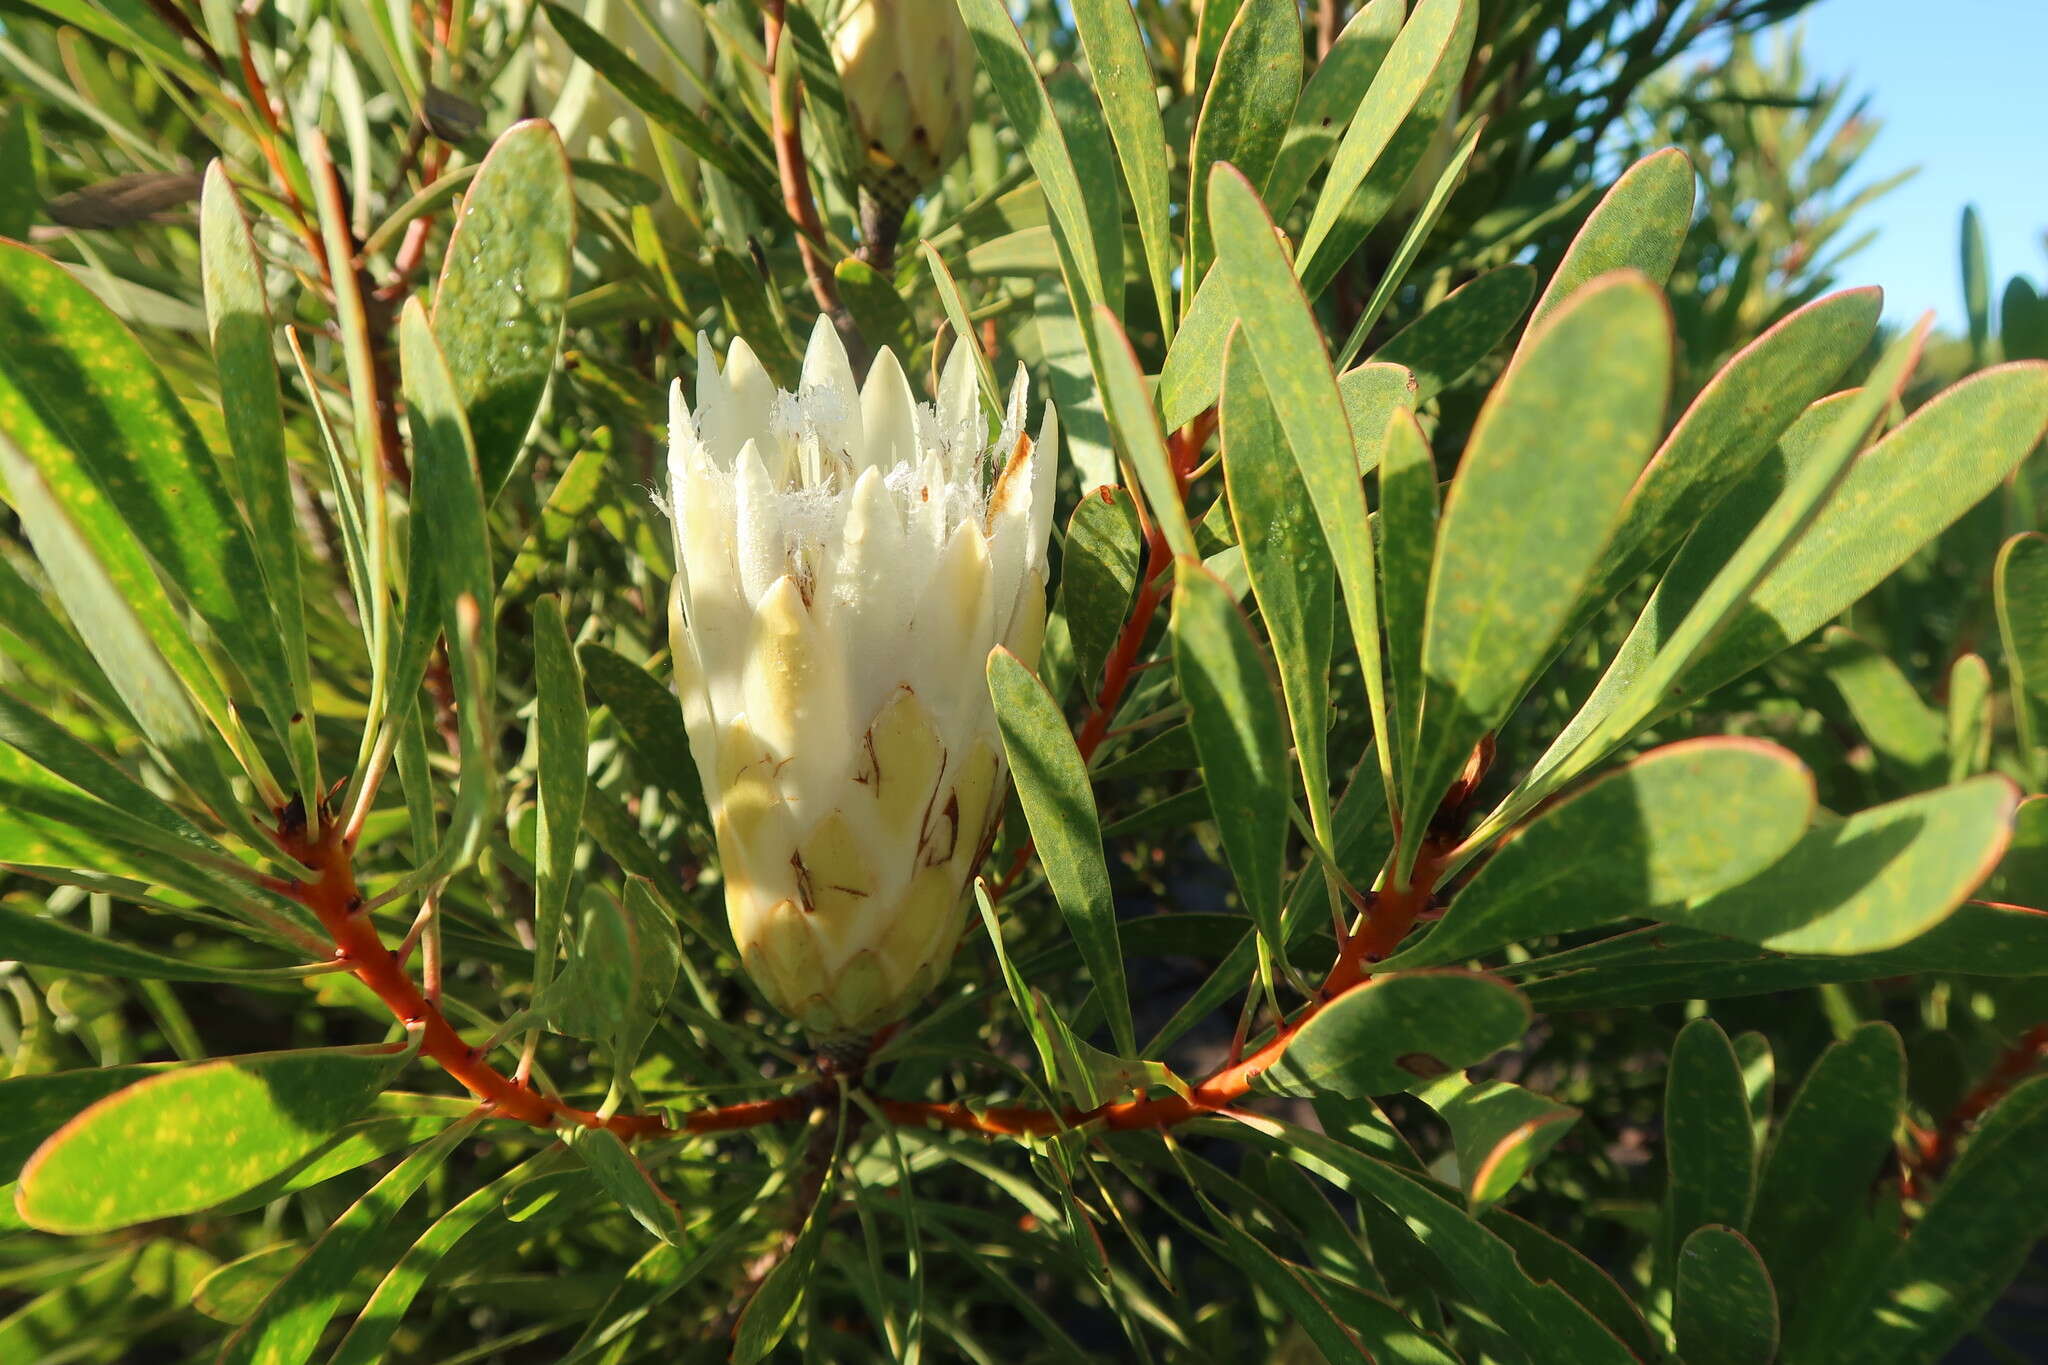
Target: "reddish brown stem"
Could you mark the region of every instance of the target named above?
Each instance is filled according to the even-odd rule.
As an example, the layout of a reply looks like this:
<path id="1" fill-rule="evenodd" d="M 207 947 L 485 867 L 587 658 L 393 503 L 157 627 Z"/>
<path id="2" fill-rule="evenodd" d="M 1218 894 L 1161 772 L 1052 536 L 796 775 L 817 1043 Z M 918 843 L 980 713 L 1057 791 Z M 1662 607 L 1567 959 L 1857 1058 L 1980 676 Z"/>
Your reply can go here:
<path id="1" fill-rule="evenodd" d="M 1920 1130 L 1915 1137 L 1914 1165 L 1922 1171 L 1937 1174 L 1951 1161 L 1958 1143 L 1968 1129 L 2048 1057 L 2048 1021 L 2031 1027 L 2009 1046 L 1979 1083 L 1952 1109 L 1937 1131 Z"/>
<path id="2" fill-rule="evenodd" d="M 523 1086 L 495 1069 L 483 1055 L 462 1040 L 440 1009 L 426 997 L 383 942 L 364 905 L 338 828 L 332 828 L 312 844 L 286 830 L 281 838 L 294 856 L 316 874 L 314 878 L 281 888 L 313 912 L 336 944 L 336 955 L 405 1025 L 422 1029 L 422 1050 L 497 1115 L 549 1129 L 560 1123 L 607 1128 L 626 1139 L 733 1130 L 806 1117 L 817 1101 L 809 1093 L 697 1111 L 672 1125 L 656 1115 L 597 1115 Z"/>
<path id="3" fill-rule="evenodd" d="M 1155 523 L 1145 527 L 1145 564 L 1135 603 L 1104 663 L 1102 683 L 1074 740 L 1084 763 L 1089 762 L 1106 737 L 1131 680 L 1140 669 L 1139 655 L 1158 609 L 1172 585 L 1166 573 L 1174 558 L 1161 530 Z M 1183 493 L 1191 471 L 1216 424 L 1215 409 L 1209 409 L 1173 435 L 1168 444 L 1174 475 Z M 998 900 L 1022 874 L 1034 847 L 1028 842 L 1017 849 L 1008 868 L 990 890 Z"/>
<path id="4" fill-rule="evenodd" d="M 851 329 L 850 317 L 840 299 L 832 266 L 824 254 L 825 231 L 810 186 L 799 118 L 799 86 L 795 66 L 781 61 L 786 0 L 768 0 L 764 7 L 763 43 L 770 82 L 771 134 L 785 207 L 799 229 L 798 246 L 809 286 L 819 308 L 829 316 L 844 338 Z"/>

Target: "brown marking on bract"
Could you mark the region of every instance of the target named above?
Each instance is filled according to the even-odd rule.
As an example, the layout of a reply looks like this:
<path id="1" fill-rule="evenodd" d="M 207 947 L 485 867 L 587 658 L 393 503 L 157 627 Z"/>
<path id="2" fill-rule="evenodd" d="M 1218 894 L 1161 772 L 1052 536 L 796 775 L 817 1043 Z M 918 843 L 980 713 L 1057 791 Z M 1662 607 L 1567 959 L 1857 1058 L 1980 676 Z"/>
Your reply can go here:
<path id="1" fill-rule="evenodd" d="M 925 866 L 938 866 L 950 860 L 958 843 L 960 812 L 957 791 L 948 791 L 945 805 L 939 810 L 946 831 L 944 853 L 936 852 L 938 840 L 934 835 L 928 811 L 926 829 L 920 843 L 920 851 L 926 853 Z"/>
<path id="2" fill-rule="evenodd" d="M 806 915 L 816 915 L 816 909 L 809 870 L 803 860 L 800 852 L 792 852 L 789 861 L 794 871 L 795 875 L 799 906 Z"/>
<path id="3" fill-rule="evenodd" d="M 1446 1074 L 1451 1068 L 1433 1055 L 1425 1052 L 1411 1052 L 1395 1057 L 1395 1065 L 1400 1069 L 1423 1079 L 1430 1079 Z"/>
<path id="4" fill-rule="evenodd" d="M 1025 471 L 1034 448 L 1032 440 L 1028 435 L 1020 433 L 1013 451 L 992 488 L 985 517 L 985 526 L 993 528 L 997 514 L 1011 498 L 1029 497 L 1029 480 Z"/>
<path id="5" fill-rule="evenodd" d="M 872 724 L 864 733 L 861 741 L 865 756 L 865 765 L 854 773 L 854 781 L 863 785 L 872 785 L 878 795 L 881 788 L 882 775 L 877 754 L 875 748 Z"/>

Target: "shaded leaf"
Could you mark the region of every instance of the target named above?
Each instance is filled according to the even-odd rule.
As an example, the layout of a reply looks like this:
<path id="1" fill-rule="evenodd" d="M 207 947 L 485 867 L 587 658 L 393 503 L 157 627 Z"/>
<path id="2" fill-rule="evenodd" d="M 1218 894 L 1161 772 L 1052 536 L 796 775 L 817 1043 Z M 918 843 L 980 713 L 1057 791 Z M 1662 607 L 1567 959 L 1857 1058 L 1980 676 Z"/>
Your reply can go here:
<path id="1" fill-rule="evenodd" d="M 988 678 L 1010 770 L 1049 883 L 1086 964 L 1120 1055 L 1137 1056 L 1111 890 L 1103 854 L 1097 811 L 1086 769 L 1056 703 L 1019 659 L 999 647 L 988 658 Z"/>
<path id="2" fill-rule="evenodd" d="M 1334 644 L 1336 582 L 1333 562 L 1298 469 L 1291 458 L 1250 344 L 1241 331 L 1231 335 L 1219 414 L 1222 443 L 1221 458 L 1231 516 L 1277 669 L 1309 809 L 1319 831 L 1327 825 L 1329 778 L 1327 751 L 1329 672 Z"/>
<path id="3" fill-rule="evenodd" d="M 1282 944 L 1280 913 L 1287 837 L 1289 789 L 1292 780 L 1281 704 L 1265 661 L 1229 589 L 1199 565 L 1183 559 L 1177 566 L 1170 626 L 1176 676 L 1189 713 L 1189 724 L 1226 856 L 1248 915 L 1276 949 Z"/>
<path id="4" fill-rule="evenodd" d="M 1757 1156 L 1749 1094 L 1742 1066 L 1724 1031 L 1712 1020 L 1704 1017 L 1691 1020 L 1679 1033 L 1671 1052 L 1664 1097 L 1666 1186 L 1660 1257 L 1662 1265 L 1673 1265 L 1689 1238 L 1712 1224 L 1737 1233 L 1748 1224 L 1756 1177 Z"/>
<path id="5" fill-rule="evenodd" d="M 1447 1072 L 1473 1066 L 1520 1040 L 1529 1025 L 1529 1007 L 1517 991 L 1496 978 L 1460 971 L 1419 971 L 1375 976 L 1323 1007 L 1289 1039 L 1283 1057 L 1259 1079 L 1261 1088 L 1287 1094 L 1333 1092 L 1353 1099 L 1402 1091 Z"/>
<path id="6" fill-rule="evenodd" d="M 1684 908 L 1657 912 L 1658 918 L 1787 952 L 1846 955 L 1891 949 L 1919 937 L 1955 909 L 1991 872 L 2008 843 L 2019 792 L 2007 778 L 1989 775 L 1864 811 L 1807 833 L 1782 859 L 1754 878 Z"/>
<path id="7" fill-rule="evenodd" d="M 1683 741 L 1654 750 L 1543 812 L 1509 839 L 1458 893 L 1442 921 L 1421 943 L 1389 960 L 1404 967 L 1455 961 L 1518 939 L 1584 929 L 1618 918 L 1657 914 L 1765 873 L 1799 843 L 1816 808 L 1812 775 L 1790 752 L 1756 741 L 1734 737 Z"/>
<path id="8" fill-rule="evenodd" d="M 1828 1344 L 1832 1359 L 1851 1365 L 1938 1361 L 1979 1320 L 2022 1267 L 2048 1229 L 2048 1180 L 2043 1179 L 2043 1155 L 2048 1152 L 2048 1078 L 2036 1078 L 2019 1086 L 1981 1121 L 1954 1168 L 1945 1176 L 1909 1240 L 1868 1279 L 1863 1307 L 1845 1319 L 1845 1335 Z"/>
<path id="9" fill-rule="evenodd" d="M 1712 1225 L 1698 1229 L 1686 1241 L 1678 1256 L 1673 1322 L 1679 1352 L 1688 1365 L 1757 1365 L 1775 1358 L 1778 1342 L 1778 1318 L 1776 1297 L 1769 1277 L 1756 1252 L 1736 1230 Z"/>
<path id="10" fill-rule="evenodd" d="M 1400 877 L 1404 878 L 1437 804 L 1480 738 L 1502 721 L 1551 654 L 1661 425 L 1671 363 L 1670 317 L 1660 296 L 1642 277 L 1622 273 L 1581 291 L 1526 340 L 1520 356 L 1494 388 L 1477 422 L 1445 501 L 1430 584 L 1423 664 L 1425 695 L 1408 788 L 1402 801 Z M 1575 470 L 1570 481 L 1555 477 L 1563 466 Z"/>
<path id="11" fill-rule="evenodd" d="M 1776 1130 L 1763 1163 L 1748 1232 L 1784 1302 L 1788 1319 L 1796 1317 L 1808 1286 L 1830 1278 L 1826 1258 L 1856 1220 L 1881 1167 L 1892 1158 L 1892 1139 L 1904 1105 L 1905 1057 L 1898 1033 L 1887 1023 L 1869 1023 L 1827 1049 L 1809 1073 Z"/>
<path id="12" fill-rule="evenodd" d="M 1418 406 L 1455 385 L 1498 347 L 1527 311 L 1537 281 L 1532 267 L 1515 264 L 1492 269 L 1466 282 L 1397 333 L 1374 353 L 1371 360 L 1400 365 L 1413 374 L 1417 385 L 1415 402 Z"/>

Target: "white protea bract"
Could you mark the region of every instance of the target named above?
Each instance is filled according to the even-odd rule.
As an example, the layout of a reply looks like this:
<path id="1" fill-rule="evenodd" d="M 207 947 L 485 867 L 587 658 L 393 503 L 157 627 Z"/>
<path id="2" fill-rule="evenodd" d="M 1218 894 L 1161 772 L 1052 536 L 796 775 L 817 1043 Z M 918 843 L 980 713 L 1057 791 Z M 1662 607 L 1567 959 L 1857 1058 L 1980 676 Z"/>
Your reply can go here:
<path id="1" fill-rule="evenodd" d="M 672 391 L 669 473 L 678 567 L 670 611 L 675 673 L 690 746 L 714 822 L 731 928 L 745 967 L 772 1003 L 821 1040 L 856 1036 L 898 1019 L 942 977 L 965 921 L 964 892 L 998 821 L 1006 772 L 985 679 L 986 656 L 1000 643 L 1035 667 L 1043 628 L 1057 421 L 1049 404 L 1036 441 L 1024 433 L 1026 379 L 1020 368 L 1000 431 L 991 442 L 969 345 L 954 346 L 933 404 L 919 403 L 898 360 L 884 348 L 858 387 L 840 338 L 823 317 L 812 334 L 796 393 L 779 390 L 744 341 L 734 341 L 721 372 L 707 339 L 699 337 L 697 405 Z"/>

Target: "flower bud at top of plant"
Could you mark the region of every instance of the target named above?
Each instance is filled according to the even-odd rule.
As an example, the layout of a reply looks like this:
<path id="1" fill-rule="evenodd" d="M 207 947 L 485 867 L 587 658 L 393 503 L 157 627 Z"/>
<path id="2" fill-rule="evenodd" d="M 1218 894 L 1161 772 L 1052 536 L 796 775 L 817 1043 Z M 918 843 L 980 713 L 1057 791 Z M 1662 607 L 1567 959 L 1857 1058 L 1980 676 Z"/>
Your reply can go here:
<path id="1" fill-rule="evenodd" d="M 734 341 L 722 373 L 707 339 L 700 337 L 696 411 L 673 391 L 669 472 L 679 574 L 670 609 L 675 672 L 689 741 L 716 830 L 731 929 L 747 970 L 770 1000 L 821 1040 L 871 1031 L 898 1018 L 940 980 L 963 926 L 962 896 L 1000 817 L 1005 769 L 984 673 L 987 655 L 1000 643 L 1035 665 L 1044 626 L 1045 579 L 1057 430 L 1048 405 L 1036 442 L 1024 433 L 1026 378 L 1020 367 L 1000 432 L 991 444 L 969 341 L 954 346 L 934 404 L 919 404 L 897 359 L 884 348 L 860 387 L 833 326 L 819 318 L 795 393 L 778 390 L 744 341 Z"/>
<path id="2" fill-rule="evenodd" d="M 833 35 L 832 48 L 854 133 L 867 164 L 866 182 L 879 196 L 907 205 L 963 151 L 972 117 L 976 59 L 971 39 L 952 0 L 851 0 Z"/>

